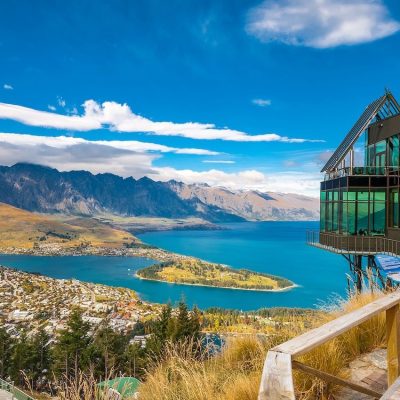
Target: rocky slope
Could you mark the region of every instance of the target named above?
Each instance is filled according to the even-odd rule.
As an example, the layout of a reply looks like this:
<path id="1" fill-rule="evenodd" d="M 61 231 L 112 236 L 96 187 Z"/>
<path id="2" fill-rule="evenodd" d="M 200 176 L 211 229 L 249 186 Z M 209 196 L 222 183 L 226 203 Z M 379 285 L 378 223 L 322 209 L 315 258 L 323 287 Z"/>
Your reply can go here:
<path id="1" fill-rule="evenodd" d="M 265 193 L 250 191 L 233 192 L 226 189 L 204 185 L 189 185 L 179 182 L 171 181 L 166 183 L 154 181 L 146 177 L 136 180 L 132 178 L 124 178 L 111 174 L 100 174 L 94 175 L 86 171 L 59 172 L 58 170 L 38 165 L 20 163 L 10 167 L 0 166 L 0 201 L 26 210 L 44 213 L 57 213 L 94 216 L 107 214 L 126 217 L 198 218 L 212 222 L 229 222 L 247 220 L 261 221 L 266 220 L 303 220 L 318 219 L 318 200 L 297 194 Z"/>
<path id="2" fill-rule="evenodd" d="M 271 193 L 263 193 L 256 191 L 244 191 L 234 192 L 224 188 L 215 187 L 211 187 L 207 185 L 187 185 L 180 182 L 170 181 L 166 184 L 184 200 L 197 200 L 203 204 L 212 205 L 233 214 L 252 221 L 283 220 L 315 220 L 319 219 L 319 203 L 318 199 L 297 194 Z"/>

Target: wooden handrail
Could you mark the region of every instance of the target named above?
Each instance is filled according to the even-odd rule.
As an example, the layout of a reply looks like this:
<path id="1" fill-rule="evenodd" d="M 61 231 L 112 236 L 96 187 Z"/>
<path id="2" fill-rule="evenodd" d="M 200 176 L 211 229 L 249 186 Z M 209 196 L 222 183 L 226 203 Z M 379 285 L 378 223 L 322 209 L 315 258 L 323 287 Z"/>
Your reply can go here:
<path id="1" fill-rule="evenodd" d="M 388 379 L 389 387 L 400 376 L 400 291 L 396 291 L 366 305 L 357 310 L 351 312 L 277 346 L 268 351 L 264 366 L 258 400 L 295 400 L 295 393 L 293 381 L 292 369 L 295 357 L 302 355 L 366 321 L 382 312 L 386 312 Z M 355 391 L 357 384 L 353 382 L 347 382 L 347 386 L 352 386 Z M 310 372 L 314 369 L 304 366 Z M 319 377 L 327 373 L 322 373 Z"/>

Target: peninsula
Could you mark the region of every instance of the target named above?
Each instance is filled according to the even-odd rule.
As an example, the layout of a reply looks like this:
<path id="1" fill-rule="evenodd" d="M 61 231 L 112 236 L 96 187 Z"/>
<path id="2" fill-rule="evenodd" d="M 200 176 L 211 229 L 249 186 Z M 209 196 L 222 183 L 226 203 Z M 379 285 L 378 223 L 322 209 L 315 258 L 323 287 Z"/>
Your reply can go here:
<path id="1" fill-rule="evenodd" d="M 138 278 L 181 284 L 248 290 L 277 291 L 285 290 L 295 287 L 294 283 L 284 278 L 255 272 L 243 269 L 239 270 L 223 265 L 212 263 L 193 257 L 175 253 L 143 243 L 131 233 L 121 228 L 94 218 L 32 213 L 0 202 L 0 253 L 7 254 L 45 255 L 51 256 L 60 255 L 89 255 L 112 256 L 145 257 L 159 262 L 136 273 Z"/>
<path id="2" fill-rule="evenodd" d="M 195 258 L 191 258 L 158 263 L 137 271 L 136 276 L 142 279 L 146 279 L 171 283 L 224 288 L 231 289 L 271 291 L 277 291 L 286 290 L 295 287 L 294 283 L 287 279 L 267 274 L 259 273 L 243 269 L 237 270 L 224 265 L 206 262 Z"/>

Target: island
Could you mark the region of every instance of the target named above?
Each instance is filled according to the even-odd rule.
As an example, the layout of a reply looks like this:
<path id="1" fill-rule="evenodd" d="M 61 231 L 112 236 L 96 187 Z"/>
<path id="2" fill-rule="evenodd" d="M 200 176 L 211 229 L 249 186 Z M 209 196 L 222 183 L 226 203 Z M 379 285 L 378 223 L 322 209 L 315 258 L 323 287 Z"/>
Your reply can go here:
<path id="1" fill-rule="evenodd" d="M 280 291 L 289 289 L 295 287 L 294 283 L 287 279 L 272 275 L 250 271 L 245 269 L 234 269 L 224 265 L 212 263 L 193 258 L 162 262 L 146 267 L 137 271 L 136 276 L 141 279 L 160 281 L 170 283 L 223 288 L 232 289 L 270 291 Z"/>

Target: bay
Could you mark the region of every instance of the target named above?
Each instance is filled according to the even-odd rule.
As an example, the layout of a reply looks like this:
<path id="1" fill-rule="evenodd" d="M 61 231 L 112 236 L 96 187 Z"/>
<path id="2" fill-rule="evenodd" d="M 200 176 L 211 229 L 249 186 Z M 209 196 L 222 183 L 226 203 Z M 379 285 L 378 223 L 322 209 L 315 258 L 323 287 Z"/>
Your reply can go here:
<path id="1" fill-rule="evenodd" d="M 305 245 L 306 230 L 318 230 L 318 222 L 248 222 L 222 225 L 227 230 L 203 231 L 179 231 L 151 232 L 140 235 L 142 241 L 172 251 L 201 258 L 208 261 L 227 264 L 235 268 L 243 268 L 283 276 L 295 282 L 300 287 L 284 292 L 268 292 L 235 290 L 179 285 L 140 280 L 133 276 L 136 270 L 152 264 L 153 260 L 144 258 L 86 256 L 72 256 L 50 257 L 18 255 L 0 255 L 0 264 L 31 272 L 37 272 L 56 278 L 75 278 L 80 280 L 130 288 L 136 290 L 144 300 L 162 303 L 170 301 L 174 304 L 182 298 L 191 306 L 195 304 L 201 308 L 218 307 L 252 310 L 264 307 L 315 307 L 322 303 L 329 302 L 332 297 L 345 296 L 347 265 L 342 257 Z"/>

